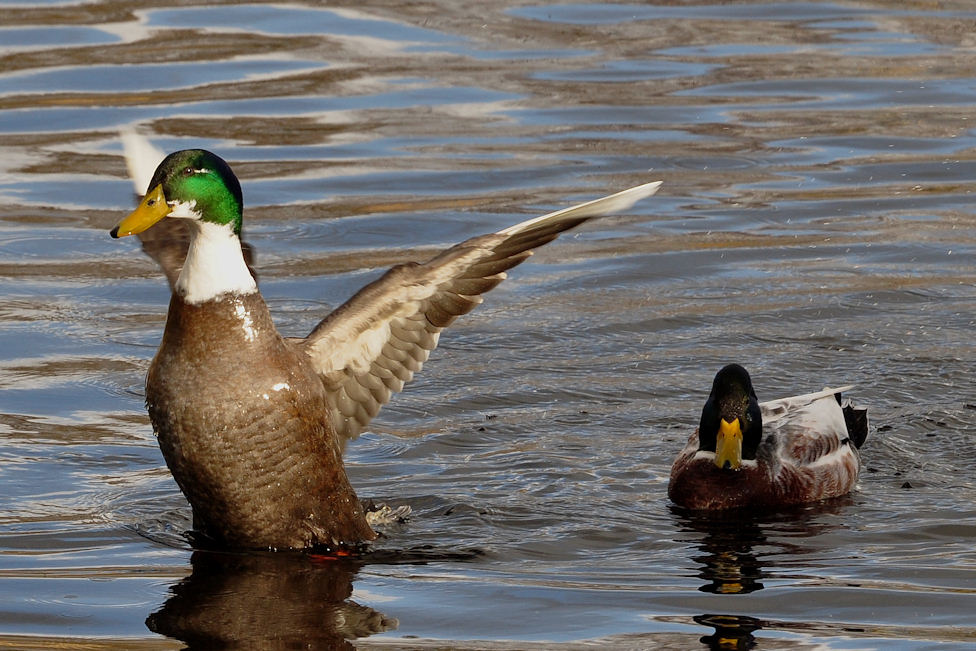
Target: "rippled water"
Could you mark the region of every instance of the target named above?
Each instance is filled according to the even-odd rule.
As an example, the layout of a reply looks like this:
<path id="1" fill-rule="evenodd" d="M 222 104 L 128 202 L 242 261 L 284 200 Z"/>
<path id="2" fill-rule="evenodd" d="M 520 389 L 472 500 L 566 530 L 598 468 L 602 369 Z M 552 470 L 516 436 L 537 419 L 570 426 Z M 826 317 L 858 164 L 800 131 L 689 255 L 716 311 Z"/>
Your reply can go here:
<path id="1" fill-rule="evenodd" d="M 593 641 L 617 648 L 971 648 L 976 634 L 976 480 L 974 470 L 976 254 L 976 133 L 971 118 L 976 98 L 976 11 L 970 2 L 700 2 L 655 4 L 355 3 L 323 10 L 317 3 L 158 7 L 149 2 L 0 2 L 0 646 L 7 648 L 327 648 L 347 642 L 357 647 L 564 648 Z M 391 264 L 549 210 L 649 180 L 666 181 L 661 193 L 622 216 L 597 222 L 541 251 L 446 334 L 424 371 L 347 452 L 351 478 L 361 496 L 413 508 L 409 522 L 387 528 L 372 557 L 351 565 L 300 555 L 194 553 L 184 537 L 190 510 L 162 462 L 141 402 L 145 370 L 159 340 L 169 292 L 157 268 L 132 241 L 111 241 L 106 232 L 133 202 L 116 134 L 136 126 L 164 149 L 204 146 L 231 160 L 245 188 L 247 238 L 256 249 L 262 288 L 285 332 L 303 335 L 323 314 Z M 695 424 L 715 370 L 732 359 L 750 367 L 761 399 L 851 382 L 873 418 L 860 487 L 849 497 L 787 513 L 704 520 L 675 511 L 665 496 L 670 462 Z"/>

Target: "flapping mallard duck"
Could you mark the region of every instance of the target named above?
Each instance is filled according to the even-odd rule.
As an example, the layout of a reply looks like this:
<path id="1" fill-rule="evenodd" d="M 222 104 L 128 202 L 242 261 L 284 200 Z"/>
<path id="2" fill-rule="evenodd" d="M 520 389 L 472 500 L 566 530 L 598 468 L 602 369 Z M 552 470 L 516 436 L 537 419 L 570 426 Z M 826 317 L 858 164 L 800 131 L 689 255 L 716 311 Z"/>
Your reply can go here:
<path id="1" fill-rule="evenodd" d="M 346 440 L 359 434 L 381 408 L 419 370 L 437 344 L 441 330 L 482 302 L 481 295 L 503 281 L 506 270 L 525 260 L 535 248 L 595 216 L 623 210 L 656 191 L 660 183 L 650 183 L 468 240 L 423 263 L 397 265 L 326 317 L 303 339 L 281 337 L 243 257 L 241 244 L 242 196 L 239 182 L 226 162 L 209 151 L 194 149 L 172 153 L 160 163 L 138 208 L 111 231 L 113 238 L 139 233 L 165 218 L 183 220 L 189 227 L 189 249 L 175 282 L 161 345 L 150 367 L 146 387 L 146 404 L 165 460 L 193 509 L 194 530 L 218 545 L 252 548 L 340 548 L 376 538 L 343 469 L 342 452 Z"/>
<path id="2" fill-rule="evenodd" d="M 840 396 L 849 386 L 762 403 L 758 402 L 749 374 L 742 366 L 731 364 L 718 371 L 703 410 L 699 426 L 673 464 L 668 491 L 670 499 L 680 506 L 693 509 L 712 510 L 745 507 L 775 508 L 844 495 L 853 489 L 859 473 L 859 449 L 867 436 L 867 411 L 841 403 Z"/>

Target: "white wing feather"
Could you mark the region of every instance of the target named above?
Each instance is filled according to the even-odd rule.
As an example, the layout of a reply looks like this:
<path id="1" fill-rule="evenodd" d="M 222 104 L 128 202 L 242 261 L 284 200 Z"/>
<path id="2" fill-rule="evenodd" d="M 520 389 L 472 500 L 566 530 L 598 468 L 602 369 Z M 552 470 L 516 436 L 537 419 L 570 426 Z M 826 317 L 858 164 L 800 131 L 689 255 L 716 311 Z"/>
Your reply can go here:
<path id="1" fill-rule="evenodd" d="M 394 393 L 399 391 L 419 371 L 438 342 L 440 332 L 459 316 L 471 310 L 483 301 L 481 295 L 494 287 L 506 277 L 505 271 L 526 259 L 533 249 L 550 241 L 561 233 L 594 217 L 625 210 L 638 201 L 655 193 L 661 182 L 654 182 L 525 221 L 497 232 L 472 238 L 445 251 L 424 264 L 411 263 L 397 266 L 363 289 L 319 324 L 302 344 L 329 391 L 332 408 L 332 422 L 343 441 L 356 437 Z"/>

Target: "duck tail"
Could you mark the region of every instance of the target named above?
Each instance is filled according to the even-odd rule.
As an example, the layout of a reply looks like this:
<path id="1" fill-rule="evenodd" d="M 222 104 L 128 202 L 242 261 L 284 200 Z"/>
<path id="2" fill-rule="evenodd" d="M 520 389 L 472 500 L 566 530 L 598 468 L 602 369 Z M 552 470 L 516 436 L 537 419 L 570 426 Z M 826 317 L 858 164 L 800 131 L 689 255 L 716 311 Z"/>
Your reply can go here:
<path id="1" fill-rule="evenodd" d="M 856 448 L 861 448 L 867 438 L 868 430 L 868 421 L 867 408 L 860 408 L 856 407 L 849 401 L 845 401 L 842 407 L 849 438 Z"/>
<path id="2" fill-rule="evenodd" d="M 863 408 L 855 407 L 849 399 L 842 399 L 841 391 L 834 392 L 834 397 L 842 409 L 849 438 L 856 448 L 860 448 L 866 440 L 868 432 L 868 423 L 867 408 Z M 845 390 L 852 387 L 844 387 Z"/>

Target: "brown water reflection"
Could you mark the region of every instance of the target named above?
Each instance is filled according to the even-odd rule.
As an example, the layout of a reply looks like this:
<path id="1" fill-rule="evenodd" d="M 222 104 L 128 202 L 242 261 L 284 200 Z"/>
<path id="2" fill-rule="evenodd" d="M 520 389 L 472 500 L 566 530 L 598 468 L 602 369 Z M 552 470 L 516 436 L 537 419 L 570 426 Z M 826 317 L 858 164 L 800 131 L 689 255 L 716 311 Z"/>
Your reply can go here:
<path id="1" fill-rule="evenodd" d="M 715 633 L 701 638 L 701 643 L 713 651 L 742 651 L 749 649 L 756 648 L 757 642 L 752 633 L 762 628 L 761 620 L 745 616 L 714 615 L 709 614 L 694 617 L 697 623 L 715 628 Z"/>
<path id="2" fill-rule="evenodd" d="M 830 535 L 831 531 L 842 525 L 834 520 L 843 517 L 845 508 L 851 508 L 854 502 L 850 495 L 817 504 L 760 514 L 739 510 L 711 513 L 703 513 L 672 507 L 679 524 L 678 541 L 693 544 L 696 552 L 690 557 L 699 567 L 698 577 L 707 582 L 698 588 L 701 592 L 729 595 L 745 595 L 764 588 L 764 580 L 780 581 L 791 576 L 790 564 L 803 563 L 804 556 L 816 553 L 816 546 L 807 543 L 811 540 Z"/>
<path id="3" fill-rule="evenodd" d="M 693 557 L 694 561 L 702 565 L 699 577 L 707 581 L 699 590 L 719 594 L 746 594 L 763 588 L 764 571 L 755 549 L 766 542 L 761 527 L 747 516 L 742 519 L 731 518 L 723 514 L 716 518 L 694 514 L 687 519 L 687 526 L 704 535 L 700 545 L 701 555 Z"/>
<path id="4" fill-rule="evenodd" d="M 149 630 L 184 641 L 189 649 L 237 649 L 324 648 L 353 649 L 352 640 L 397 628 L 397 621 L 371 608 L 351 601 L 353 579 L 359 568 L 353 561 L 296 554 L 238 554 L 198 551 L 191 556 L 192 574 L 171 589 L 173 593 L 160 610 L 150 615 L 146 622 Z"/>
<path id="5" fill-rule="evenodd" d="M 178 643 L 144 628 L 147 614 L 178 627 L 177 607 L 206 597 L 192 585 L 229 587 L 208 597 L 228 615 L 225 639 L 244 633 L 249 598 L 277 584 L 298 628 L 319 607 L 297 598 L 305 590 L 340 609 L 317 611 L 327 621 L 351 601 L 400 621 L 398 628 L 355 640 L 355 647 L 550 648 L 697 648 L 731 639 L 760 648 L 968 648 L 976 634 L 976 486 L 972 440 L 976 257 L 973 8 L 964 1 L 549 3 L 292 3 L 0 2 L 0 645 L 18 647 L 175 648 Z M 186 544 L 189 510 L 163 464 L 141 405 L 145 368 L 159 340 L 169 288 L 152 259 L 105 237 L 132 199 L 117 137 L 126 126 L 138 128 L 167 150 L 199 145 L 221 153 L 241 176 L 247 208 L 245 230 L 264 292 L 283 332 L 299 334 L 388 266 L 537 213 L 659 177 L 663 192 L 628 216 L 603 221 L 539 253 L 446 334 L 422 374 L 349 450 L 350 476 L 360 496 L 413 507 L 413 518 L 386 531 L 380 555 L 326 589 L 314 580 L 332 571 L 305 560 L 219 559 L 215 570 Z M 670 511 L 665 495 L 669 463 L 695 423 L 714 371 L 732 359 L 748 364 L 761 394 L 773 398 L 849 382 L 879 428 L 868 436 L 860 488 L 846 501 L 780 516 L 766 513 L 727 527 Z M 395 561 L 401 549 L 438 552 L 410 565 Z"/>

